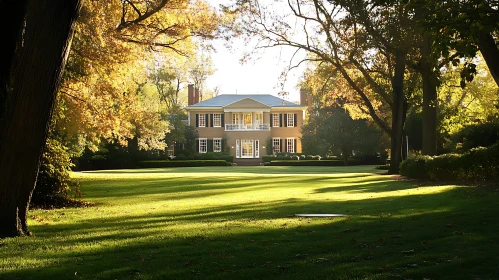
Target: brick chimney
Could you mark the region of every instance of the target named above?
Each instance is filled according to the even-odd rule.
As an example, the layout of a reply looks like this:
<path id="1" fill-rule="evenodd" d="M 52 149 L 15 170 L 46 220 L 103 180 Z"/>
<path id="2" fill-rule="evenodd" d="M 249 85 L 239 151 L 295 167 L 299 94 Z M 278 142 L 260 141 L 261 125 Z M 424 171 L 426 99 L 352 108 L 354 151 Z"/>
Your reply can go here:
<path id="1" fill-rule="evenodd" d="M 308 104 L 307 104 L 309 112 L 311 109 L 312 111 L 312 94 L 308 94 L 308 101 L 307 99 L 308 103 L 307 101 Z"/>
<path id="2" fill-rule="evenodd" d="M 196 104 L 200 102 L 200 95 L 199 88 L 196 87 L 194 90 L 194 104 Z"/>
<path id="3" fill-rule="evenodd" d="M 303 106 L 307 104 L 307 93 L 306 89 L 302 88 L 300 88 L 300 105 L 302 105 Z"/>
<path id="4" fill-rule="evenodd" d="M 193 84 L 189 84 L 188 87 L 188 103 L 189 107 L 191 105 L 197 104 L 195 102 L 194 94 L 195 92 L 194 90 L 194 86 Z"/>
<path id="5" fill-rule="evenodd" d="M 301 88 L 300 91 L 300 105 L 309 107 L 308 108 L 308 110 L 311 110 L 312 106 L 312 96 L 307 89 Z"/>

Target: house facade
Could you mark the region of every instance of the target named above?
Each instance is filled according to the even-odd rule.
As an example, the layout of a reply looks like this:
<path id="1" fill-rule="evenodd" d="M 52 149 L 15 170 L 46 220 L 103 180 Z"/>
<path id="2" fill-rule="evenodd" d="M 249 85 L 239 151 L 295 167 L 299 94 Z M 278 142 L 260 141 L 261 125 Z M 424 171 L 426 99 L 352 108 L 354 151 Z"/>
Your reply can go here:
<path id="1" fill-rule="evenodd" d="M 304 121 L 308 103 L 312 100 L 301 91 L 301 104 L 296 104 L 271 95 L 221 95 L 198 103 L 198 91 L 189 84 L 188 93 L 189 106 L 185 108 L 188 114 L 188 123 L 197 129 L 199 136 L 197 143 L 197 149 L 199 153 L 228 151 L 234 158 L 236 162 L 253 161 L 260 162 L 262 156 L 278 152 L 298 153 L 302 152 L 301 137 L 301 127 Z"/>

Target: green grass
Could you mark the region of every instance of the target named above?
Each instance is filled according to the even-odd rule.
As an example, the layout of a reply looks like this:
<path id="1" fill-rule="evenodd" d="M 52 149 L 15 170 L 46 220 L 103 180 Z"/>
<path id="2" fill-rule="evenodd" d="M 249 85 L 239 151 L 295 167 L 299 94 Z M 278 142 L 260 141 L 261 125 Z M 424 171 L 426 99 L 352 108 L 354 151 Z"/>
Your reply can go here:
<path id="1" fill-rule="evenodd" d="M 30 224 L 34 237 L 0 240 L 0 279 L 379 279 L 499 279 L 499 194 L 490 190 L 456 185 L 429 185 L 419 186 L 412 182 L 394 180 L 371 167 L 227 167 L 125 170 L 75 173 L 82 183 L 83 199 L 96 204 L 92 207 L 76 209 L 34 210 L 30 212 Z M 296 218 L 295 213 L 339 213 L 351 215 L 346 218 Z"/>

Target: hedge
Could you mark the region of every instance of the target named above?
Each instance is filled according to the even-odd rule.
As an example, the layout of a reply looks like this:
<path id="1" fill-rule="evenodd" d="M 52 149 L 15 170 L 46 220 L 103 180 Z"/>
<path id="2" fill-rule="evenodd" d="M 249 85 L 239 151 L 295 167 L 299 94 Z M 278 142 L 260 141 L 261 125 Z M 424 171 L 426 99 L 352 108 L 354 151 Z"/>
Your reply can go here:
<path id="1" fill-rule="evenodd" d="M 462 154 L 446 154 L 434 157 L 424 156 L 420 156 L 403 161 L 400 166 L 400 173 L 406 177 L 418 179 L 426 179 L 438 181 L 446 181 L 459 180 L 480 182 L 478 181 L 499 180 L 499 142 L 487 148 L 479 147 Z"/>
<path id="2" fill-rule="evenodd" d="M 268 166 L 344 166 L 344 161 L 342 160 L 274 160 L 270 162 L 268 162 L 264 165 Z M 357 165 L 361 165 L 364 163 L 363 162 L 356 160 L 349 160 L 348 162 L 348 166 Z"/>
<path id="3" fill-rule="evenodd" d="M 232 164 L 223 160 L 184 160 L 186 161 L 178 160 L 150 160 L 148 161 L 142 161 L 138 162 L 138 166 L 144 168 L 153 168 L 176 167 L 194 167 L 215 166 L 229 166 Z"/>
<path id="4" fill-rule="evenodd" d="M 182 154 L 177 155 L 175 159 L 173 159 L 177 161 L 190 160 L 223 160 L 227 162 L 233 162 L 234 157 L 225 153 L 218 153 L 211 152 L 207 153 L 201 153 L 194 155 L 187 156 Z"/>

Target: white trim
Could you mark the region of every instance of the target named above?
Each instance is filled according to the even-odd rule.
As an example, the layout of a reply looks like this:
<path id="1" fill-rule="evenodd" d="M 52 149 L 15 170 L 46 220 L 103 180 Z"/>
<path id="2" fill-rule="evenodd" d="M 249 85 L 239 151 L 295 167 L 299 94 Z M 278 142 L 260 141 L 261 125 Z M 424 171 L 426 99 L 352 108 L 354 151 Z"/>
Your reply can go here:
<path id="1" fill-rule="evenodd" d="M 304 111 L 308 108 L 304 106 L 298 106 L 296 107 L 273 107 L 271 108 L 271 112 L 275 112 L 290 111 Z"/>
<path id="2" fill-rule="evenodd" d="M 240 144 L 240 140 L 236 140 L 236 158 L 240 158 L 241 157 Z"/>
<path id="3" fill-rule="evenodd" d="M 206 115 L 207 114 L 198 114 L 198 127 L 207 127 L 206 124 L 207 124 Z M 203 120 L 203 125 L 201 125 L 201 116 L 202 116 L 204 121 Z"/>
<path id="4" fill-rule="evenodd" d="M 242 139 L 241 142 L 241 158 L 254 158 L 254 147 L 255 149 L 254 141 L 256 140 L 248 139 Z M 243 151 L 244 151 L 244 145 L 246 144 L 251 145 L 251 149 L 249 149 L 249 155 L 245 155 Z"/>
<path id="5" fill-rule="evenodd" d="M 208 111 L 221 111 L 223 109 L 222 106 L 217 106 L 215 107 L 185 107 L 183 108 L 187 111 L 193 110 Z"/>
<path id="6" fill-rule="evenodd" d="M 287 139 L 286 137 L 285 145 L 286 149 L 285 149 L 287 153 L 296 153 L 296 148 L 294 144 L 294 142 L 296 138 L 294 137 L 288 137 Z M 290 142 L 293 149 L 291 150 L 293 151 L 289 151 L 289 145 L 288 141 L 292 141 Z"/>
<path id="7" fill-rule="evenodd" d="M 222 152 L 222 147 L 223 149 L 222 144 L 222 138 L 213 138 L 213 152 Z M 216 141 L 219 140 L 220 142 L 220 150 L 216 151 L 218 150 L 215 150 L 215 141 Z"/>
<path id="8" fill-rule="evenodd" d="M 286 118 L 287 124 L 286 122 L 286 127 L 295 127 L 295 114 L 291 114 L 293 113 L 289 114 L 286 114 Z M 290 125 L 290 124 L 290 119 L 292 123 L 292 125 Z M 291 115 L 291 119 L 290 117 Z"/>
<path id="9" fill-rule="evenodd" d="M 246 108 L 244 109 L 224 109 L 224 112 L 238 112 L 242 113 L 247 112 L 268 112 L 272 111 L 270 109 L 254 108 L 249 108 L 251 109 Z"/>
<path id="10" fill-rule="evenodd" d="M 217 127 L 218 128 L 223 127 L 221 126 L 222 122 L 222 113 L 214 113 L 212 114 L 213 116 L 213 127 Z M 214 124 L 216 123 L 215 118 L 216 115 L 219 115 L 219 124 L 218 126 Z"/>
<path id="11" fill-rule="evenodd" d="M 280 153 L 281 151 L 281 138 L 279 137 L 273 137 L 272 139 L 272 143 L 271 150 L 272 148 L 272 153 Z M 279 150 L 277 151 L 274 150 L 274 146 L 277 146 L 275 145 L 274 144 L 274 140 L 278 140 L 279 144 Z"/>
<path id="12" fill-rule="evenodd" d="M 259 148 L 260 150 L 259 140 L 254 140 L 254 158 L 259 158 Z"/>
<path id="13" fill-rule="evenodd" d="M 198 143 L 198 149 L 199 153 L 207 153 L 208 147 L 207 148 L 208 142 L 207 143 L 208 139 L 206 138 L 198 138 L 199 142 Z M 201 140 L 206 141 L 205 144 L 206 151 L 205 149 L 205 151 L 201 151 L 201 141 L 203 141 Z"/>
<path id="14" fill-rule="evenodd" d="M 270 122 L 272 127 L 281 127 L 280 126 L 280 114 L 278 113 L 271 113 L 271 122 Z M 277 116 L 277 121 L 278 125 L 276 126 L 275 126 L 274 122 L 274 118 L 276 114 Z"/>
<path id="15" fill-rule="evenodd" d="M 239 99 L 231 103 L 227 104 L 221 107 L 225 107 L 224 108 L 241 101 L 248 99 L 252 100 L 263 105 L 268 108 L 272 107 L 266 104 L 249 97 L 244 97 L 246 98 Z"/>

